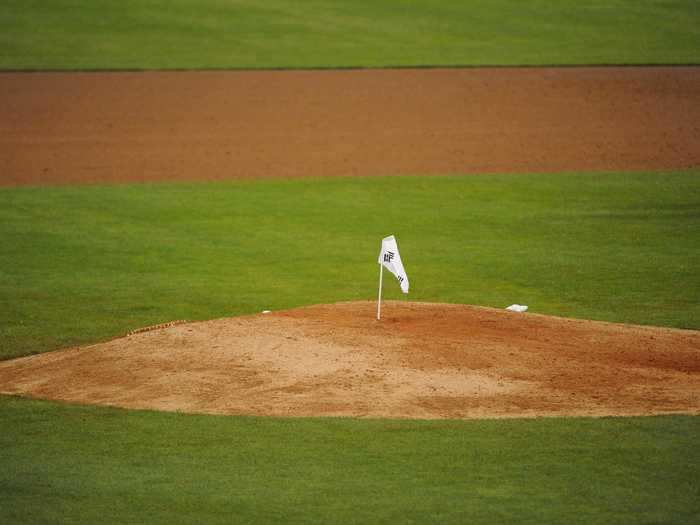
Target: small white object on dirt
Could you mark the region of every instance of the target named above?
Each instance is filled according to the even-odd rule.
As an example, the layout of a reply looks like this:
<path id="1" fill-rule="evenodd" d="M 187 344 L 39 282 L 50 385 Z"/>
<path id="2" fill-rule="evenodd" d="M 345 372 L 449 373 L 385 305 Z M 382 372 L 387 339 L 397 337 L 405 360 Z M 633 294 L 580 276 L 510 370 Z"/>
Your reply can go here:
<path id="1" fill-rule="evenodd" d="M 513 304 L 506 308 L 506 309 L 511 311 L 518 312 L 524 312 L 528 310 L 528 306 L 526 305 Z"/>
<path id="2" fill-rule="evenodd" d="M 262 312 L 263 314 L 267 314 L 271 312 L 270 310 L 263 310 Z"/>

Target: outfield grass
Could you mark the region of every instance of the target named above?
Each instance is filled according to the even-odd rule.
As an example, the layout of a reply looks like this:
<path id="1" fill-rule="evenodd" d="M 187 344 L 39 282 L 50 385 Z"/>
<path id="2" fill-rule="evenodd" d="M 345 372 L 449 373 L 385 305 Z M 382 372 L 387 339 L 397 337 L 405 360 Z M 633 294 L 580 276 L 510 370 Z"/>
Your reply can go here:
<path id="1" fill-rule="evenodd" d="M 330 1 L 254 0 L 4 0 L 0 5 L 0 69 L 290 68 L 483 65 L 618 64 L 700 64 L 700 4 L 695 0 L 654 1 L 606 0 L 527 0 L 472 0 L 468 1 L 418 0 L 397 3 L 391 0 L 334 0 Z"/>
<path id="2" fill-rule="evenodd" d="M 0 438 L 0 496 L 0 523 L 253 523 L 274 521 L 332 523 L 423 522 L 456 523 L 692 523 L 700 514 L 697 479 L 700 475 L 700 417 L 448 421 L 246 418 L 184 415 L 62 405 L 0 396 L 0 419 L 5 423 Z"/>
<path id="3" fill-rule="evenodd" d="M 671 173 L 471 176 L 454 177 L 351 178 L 249 182 L 0 189 L 0 356 L 5 358 L 109 338 L 135 328 L 178 319 L 198 320 L 336 301 L 374 299 L 378 275 L 376 258 L 382 236 L 396 234 L 412 287 L 408 299 L 504 307 L 513 303 L 528 304 L 535 313 L 700 329 L 700 180 L 698 171 Z M 386 298 L 404 298 L 393 280 L 384 287 Z"/>

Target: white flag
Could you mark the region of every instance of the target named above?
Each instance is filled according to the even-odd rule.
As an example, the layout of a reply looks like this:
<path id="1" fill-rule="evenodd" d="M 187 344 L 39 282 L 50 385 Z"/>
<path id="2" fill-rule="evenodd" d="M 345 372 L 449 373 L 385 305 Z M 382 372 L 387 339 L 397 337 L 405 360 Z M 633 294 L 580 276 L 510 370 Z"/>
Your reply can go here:
<path id="1" fill-rule="evenodd" d="M 403 293 L 408 293 L 409 287 L 409 281 L 404 269 L 398 249 L 397 243 L 395 237 L 392 235 L 383 239 L 378 261 L 382 265 L 395 275 L 399 282 Z"/>

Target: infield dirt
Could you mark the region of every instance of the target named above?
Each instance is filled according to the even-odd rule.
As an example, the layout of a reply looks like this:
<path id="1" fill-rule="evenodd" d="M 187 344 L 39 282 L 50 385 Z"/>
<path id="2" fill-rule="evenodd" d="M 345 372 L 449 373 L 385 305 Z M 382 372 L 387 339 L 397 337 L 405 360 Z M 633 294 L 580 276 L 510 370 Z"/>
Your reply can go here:
<path id="1" fill-rule="evenodd" d="M 304 176 L 502 173 L 679 169 L 700 166 L 700 67 L 580 67 L 574 68 L 520 68 L 318 71 L 83 73 L 0 73 L 0 185 L 130 182 Z"/>
<path id="2" fill-rule="evenodd" d="M 375 321 L 375 304 L 369 301 L 316 306 L 272 313 L 178 325 L 146 331 L 101 344 L 38 355 L 0 363 L 0 392 L 73 402 L 198 413 L 292 416 L 336 416 L 430 418 L 641 415 L 680 413 L 700 414 L 700 332 L 696 331 L 624 325 L 559 318 L 462 305 L 397 302 L 386 302 L 383 320 Z"/>

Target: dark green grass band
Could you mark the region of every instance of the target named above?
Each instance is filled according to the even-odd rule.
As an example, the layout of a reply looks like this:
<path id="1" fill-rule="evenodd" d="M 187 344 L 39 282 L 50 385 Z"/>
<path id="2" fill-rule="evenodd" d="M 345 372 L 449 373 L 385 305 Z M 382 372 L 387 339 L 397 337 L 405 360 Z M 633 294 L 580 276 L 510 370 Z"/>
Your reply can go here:
<path id="1" fill-rule="evenodd" d="M 700 4 L 694 0 L 663 1 L 595 0 L 522 1 L 510 0 L 416 0 L 398 4 L 392 0 L 268 0 L 264 2 L 248 0 L 56 0 L 46 1 L 4 0 L 0 5 L 0 69 L 25 70 L 230 69 L 381 67 L 586 64 L 694 64 L 700 62 Z"/>
<path id="2" fill-rule="evenodd" d="M 277 71 L 330 71 L 417 70 L 466 69 L 547 69 L 551 68 L 562 69 L 617 68 L 652 68 L 691 67 L 700 66 L 700 59 L 696 62 L 680 63 L 658 63 L 594 64 L 557 64 L 513 65 L 509 64 L 501 65 L 473 65 L 465 64 L 427 65 L 413 65 L 399 66 L 395 65 L 375 66 L 351 66 L 339 67 L 327 66 L 295 68 L 287 67 L 265 67 L 255 68 L 233 67 L 214 67 L 194 69 L 180 68 L 163 69 L 151 68 L 101 68 L 79 69 L 58 68 L 48 69 L 37 68 L 13 69 L 1 69 L 0 73 L 122 73 L 185 72 L 230 71 L 234 72 Z"/>
<path id="3" fill-rule="evenodd" d="M 700 474 L 700 418 L 683 416 L 636 418 L 439 421 L 330 419 L 295 419 L 199 416 L 75 406 L 0 397 L 0 498 L 1 523 L 366 523 L 692 523 L 700 512 L 697 480 Z"/>

